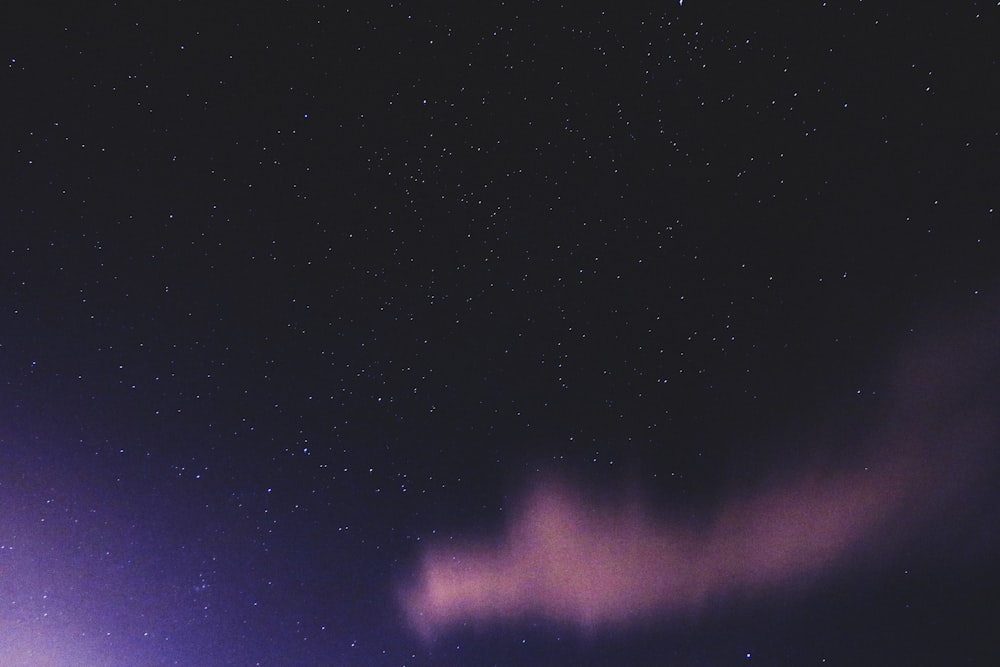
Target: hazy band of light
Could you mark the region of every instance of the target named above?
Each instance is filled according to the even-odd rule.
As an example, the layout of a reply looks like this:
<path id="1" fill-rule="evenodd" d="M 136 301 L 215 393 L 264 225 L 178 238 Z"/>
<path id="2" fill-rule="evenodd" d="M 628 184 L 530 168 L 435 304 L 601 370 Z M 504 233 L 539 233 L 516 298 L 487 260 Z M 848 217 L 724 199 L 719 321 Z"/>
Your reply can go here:
<path id="1" fill-rule="evenodd" d="M 971 483 L 975 457 L 993 438 L 989 409 L 983 410 L 983 379 L 994 365 L 983 358 L 994 328 L 986 327 L 941 337 L 910 350 L 895 374 L 892 409 L 854 463 L 838 467 L 816 464 L 781 475 L 751 491 L 730 495 L 698 524 L 657 515 L 639 503 L 594 503 L 580 486 L 552 479 L 532 485 L 501 538 L 490 542 L 435 546 L 424 552 L 415 577 L 401 593 L 402 606 L 412 629 L 429 640 L 452 626 L 532 618 L 570 625 L 587 632 L 671 614 L 695 612 L 711 601 L 775 591 L 819 577 L 853 558 L 869 559 L 892 551 L 894 544 L 920 527 L 924 514 L 956 488 Z"/>

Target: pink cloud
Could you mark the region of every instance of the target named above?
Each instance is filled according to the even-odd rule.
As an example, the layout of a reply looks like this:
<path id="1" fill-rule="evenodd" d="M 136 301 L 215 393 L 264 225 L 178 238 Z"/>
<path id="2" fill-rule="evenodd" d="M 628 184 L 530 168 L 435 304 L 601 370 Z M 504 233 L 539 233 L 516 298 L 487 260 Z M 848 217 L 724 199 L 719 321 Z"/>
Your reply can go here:
<path id="1" fill-rule="evenodd" d="M 936 339 L 935 344 L 912 349 L 897 373 L 891 413 L 854 461 L 833 466 L 816 463 L 775 477 L 753 489 L 730 494 L 697 522 L 664 516 L 636 501 L 613 503 L 593 501 L 582 487 L 552 478 L 532 485 L 499 539 L 477 543 L 439 545 L 425 551 L 412 581 L 400 597 L 411 628 L 429 640 L 455 626 L 536 619 L 572 626 L 585 633 L 623 626 L 676 613 L 695 613 L 711 602 L 800 586 L 858 560 L 878 558 L 920 527 L 932 509 L 946 506 L 955 489 L 972 485 L 979 454 L 992 439 L 990 410 L 977 410 L 984 377 L 990 376 L 983 352 L 992 339 L 989 327 L 964 335 Z"/>

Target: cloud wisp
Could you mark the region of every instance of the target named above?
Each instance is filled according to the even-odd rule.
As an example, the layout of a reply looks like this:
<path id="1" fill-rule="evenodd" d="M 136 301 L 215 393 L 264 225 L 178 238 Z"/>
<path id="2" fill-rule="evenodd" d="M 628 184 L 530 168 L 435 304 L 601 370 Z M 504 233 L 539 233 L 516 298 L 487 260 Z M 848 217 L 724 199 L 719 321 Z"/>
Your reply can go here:
<path id="1" fill-rule="evenodd" d="M 723 497 L 715 509 L 695 522 L 665 516 L 638 502 L 595 503 L 581 486 L 552 478 L 532 484 L 502 535 L 493 541 L 440 545 L 425 550 L 414 577 L 399 595 L 410 628 L 429 641 L 462 624 L 481 625 L 533 619 L 574 627 L 584 633 L 623 627 L 671 615 L 696 613 L 709 603 L 801 586 L 860 560 L 866 562 L 891 554 L 901 541 L 928 529 L 928 516 L 959 501 L 955 490 L 976 486 L 976 472 L 996 435 L 990 397 L 996 398 L 991 344 L 993 327 L 979 325 L 910 349 L 894 376 L 892 401 L 886 419 L 851 463 L 809 465 L 775 476 L 757 487 Z"/>

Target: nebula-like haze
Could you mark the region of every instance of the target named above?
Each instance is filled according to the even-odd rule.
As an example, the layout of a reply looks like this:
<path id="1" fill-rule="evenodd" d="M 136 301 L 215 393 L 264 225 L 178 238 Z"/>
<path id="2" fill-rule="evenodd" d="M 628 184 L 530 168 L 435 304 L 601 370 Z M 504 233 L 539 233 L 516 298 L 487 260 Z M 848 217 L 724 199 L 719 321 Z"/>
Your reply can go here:
<path id="1" fill-rule="evenodd" d="M 458 625 L 537 619 L 574 627 L 588 633 L 677 614 L 696 613 L 708 603 L 802 586 L 831 573 L 888 556 L 902 541 L 932 530 L 930 517 L 939 512 L 959 511 L 977 485 L 989 445 L 995 441 L 995 318 L 910 344 L 894 375 L 887 417 L 861 447 L 849 462 L 818 463 L 775 474 L 766 482 L 722 497 L 715 510 L 695 521 L 681 520 L 638 502 L 594 502 L 583 487 L 555 478 L 530 485 L 502 536 L 490 542 L 440 545 L 426 549 L 414 576 L 399 597 L 413 631 L 429 640 Z"/>

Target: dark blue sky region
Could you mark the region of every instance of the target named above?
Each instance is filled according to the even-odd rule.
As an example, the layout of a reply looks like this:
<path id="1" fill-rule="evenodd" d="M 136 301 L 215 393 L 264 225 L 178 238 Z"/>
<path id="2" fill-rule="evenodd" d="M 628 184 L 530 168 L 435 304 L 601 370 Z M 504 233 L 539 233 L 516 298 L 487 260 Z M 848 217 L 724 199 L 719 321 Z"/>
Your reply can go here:
<path id="1" fill-rule="evenodd" d="M 0 663 L 7 665 L 773 665 L 996 664 L 997 446 L 995 315 L 998 307 L 999 7 L 974 2 L 888 10 L 859 2 L 762 7 L 732 2 L 593 9 L 552 2 L 424 7 L 402 3 L 223 5 L 94 3 L 0 10 L 0 151 Z M 642 578 L 712 567 L 741 582 L 789 542 L 821 561 L 745 588 L 708 587 L 687 607 L 659 598 L 638 619 L 593 630 L 551 611 L 581 589 L 556 585 L 572 570 L 594 574 L 591 603 L 605 605 Z M 571 501 L 531 524 L 531 491 L 565 483 Z M 838 543 L 825 511 L 868 529 Z M 600 531 L 638 506 L 649 520 Z M 685 558 L 662 544 L 664 534 L 690 540 Z M 886 510 L 873 524 L 860 496 Z M 542 536 L 530 549 L 510 536 Z M 632 548 L 654 557 L 618 560 Z M 622 587 L 597 585 L 610 572 Z"/>

